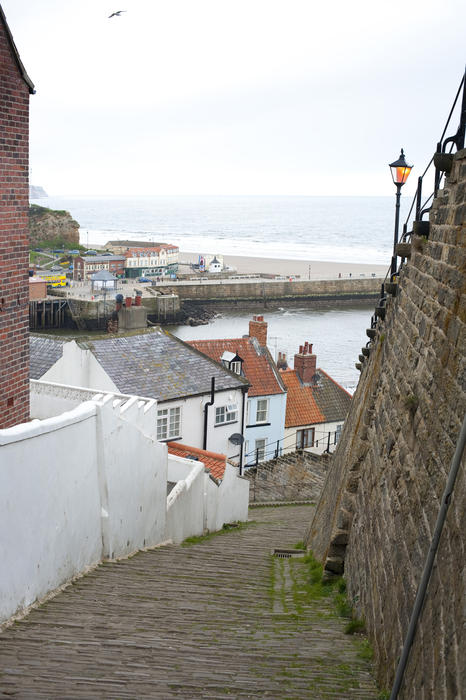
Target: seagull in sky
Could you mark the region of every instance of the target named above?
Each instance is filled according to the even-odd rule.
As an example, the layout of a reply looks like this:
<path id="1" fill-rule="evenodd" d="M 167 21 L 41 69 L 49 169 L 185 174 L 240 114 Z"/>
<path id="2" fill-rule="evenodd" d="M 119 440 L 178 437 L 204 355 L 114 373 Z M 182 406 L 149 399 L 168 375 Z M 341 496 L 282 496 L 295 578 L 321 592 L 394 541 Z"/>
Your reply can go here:
<path id="1" fill-rule="evenodd" d="M 115 16 L 121 16 L 122 13 L 127 11 L 124 10 L 120 10 L 112 13 L 108 18 L 111 18 Z"/>

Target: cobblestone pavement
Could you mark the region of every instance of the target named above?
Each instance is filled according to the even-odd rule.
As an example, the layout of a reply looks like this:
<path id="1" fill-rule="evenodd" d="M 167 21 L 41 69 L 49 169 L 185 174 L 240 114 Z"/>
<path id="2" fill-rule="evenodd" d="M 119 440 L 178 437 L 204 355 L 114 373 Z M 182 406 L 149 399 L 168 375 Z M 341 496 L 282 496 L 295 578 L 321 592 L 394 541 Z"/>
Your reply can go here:
<path id="1" fill-rule="evenodd" d="M 292 546 L 303 537 L 313 506 L 250 509 L 251 523 L 243 529 L 229 531 L 187 547 L 171 545 L 137 555 L 121 562 L 104 564 L 0 634 L 0 698 L 191 698 L 212 698 L 339 699 L 377 698 L 368 662 L 359 656 L 361 641 L 343 634 L 344 622 L 332 612 L 331 603 L 325 598 L 306 603 L 299 592 L 305 573 L 304 563 L 270 557 L 271 548 Z"/>

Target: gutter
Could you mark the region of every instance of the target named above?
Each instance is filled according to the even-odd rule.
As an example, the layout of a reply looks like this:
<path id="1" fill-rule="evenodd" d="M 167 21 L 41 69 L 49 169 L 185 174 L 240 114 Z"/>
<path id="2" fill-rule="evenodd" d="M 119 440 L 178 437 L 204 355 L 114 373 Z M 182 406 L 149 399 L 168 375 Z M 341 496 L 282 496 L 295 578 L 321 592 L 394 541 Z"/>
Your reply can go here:
<path id="1" fill-rule="evenodd" d="M 206 450 L 207 448 L 207 437 L 208 415 L 208 408 L 214 404 L 215 392 L 215 377 L 211 377 L 211 400 L 204 405 L 204 428 L 203 445 L 203 449 Z"/>
<path id="2" fill-rule="evenodd" d="M 245 398 L 248 391 L 248 387 L 243 387 L 242 390 L 243 399 L 242 406 L 242 414 L 241 433 L 243 440 L 241 443 L 240 447 L 239 476 L 243 476 L 243 457 L 244 445 L 245 439 L 244 441 L 245 418 L 245 403 L 246 399 Z"/>

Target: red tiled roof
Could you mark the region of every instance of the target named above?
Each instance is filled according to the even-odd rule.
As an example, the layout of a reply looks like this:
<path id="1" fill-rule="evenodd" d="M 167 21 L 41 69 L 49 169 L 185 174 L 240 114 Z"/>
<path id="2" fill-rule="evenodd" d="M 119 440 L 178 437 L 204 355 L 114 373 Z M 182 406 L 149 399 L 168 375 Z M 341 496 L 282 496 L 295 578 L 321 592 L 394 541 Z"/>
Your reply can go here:
<path id="1" fill-rule="evenodd" d="M 211 358 L 219 362 L 224 351 L 229 351 L 239 355 L 243 361 L 243 373 L 251 385 L 248 392 L 249 397 L 285 393 L 281 382 L 279 373 L 275 368 L 275 364 L 267 348 L 260 347 L 255 339 L 246 337 L 235 339 L 197 340 L 189 341 L 190 345 Z"/>
<path id="2" fill-rule="evenodd" d="M 281 372 L 281 376 L 288 391 L 287 396 L 286 408 L 285 427 L 290 427 L 301 426 L 325 422 L 325 417 L 320 411 L 312 394 L 312 389 L 307 386 L 303 386 L 295 370 L 289 369 Z"/>
<path id="3" fill-rule="evenodd" d="M 226 466 L 226 455 L 212 452 L 198 448 L 185 445 L 175 442 L 168 442 L 167 444 L 169 453 L 185 458 L 191 455 L 195 455 L 211 473 L 214 478 L 218 480 L 222 480 Z"/>
<path id="4" fill-rule="evenodd" d="M 316 372 L 317 382 L 311 386 L 303 385 L 296 371 L 289 369 L 281 372 L 281 376 L 288 390 L 285 427 L 301 426 L 327 422 L 342 421 L 346 418 L 352 397 L 349 393 L 329 376 L 326 372 L 319 368 Z"/>

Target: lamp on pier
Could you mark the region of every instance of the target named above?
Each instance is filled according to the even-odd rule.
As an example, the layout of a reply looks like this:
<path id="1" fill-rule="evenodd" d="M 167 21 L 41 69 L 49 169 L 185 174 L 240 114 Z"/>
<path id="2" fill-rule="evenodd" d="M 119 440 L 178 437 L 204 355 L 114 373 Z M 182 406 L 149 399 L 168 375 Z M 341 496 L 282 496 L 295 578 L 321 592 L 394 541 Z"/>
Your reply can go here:
<path id="1" fill-rule="evenodd" d="M 413 166 L 408 164 L 405 159 L 404 151 L 401 148 L 401 154 L 397 160 L 389 164 L 393 181 L 397 189 L 396 196 L 396 208 L 393 252 L 391 264 L 391 275 L 396 274 L 396 247 L 398 243 L 399 219 L 400 204 L 401 188 L 406 182 Z"/>

